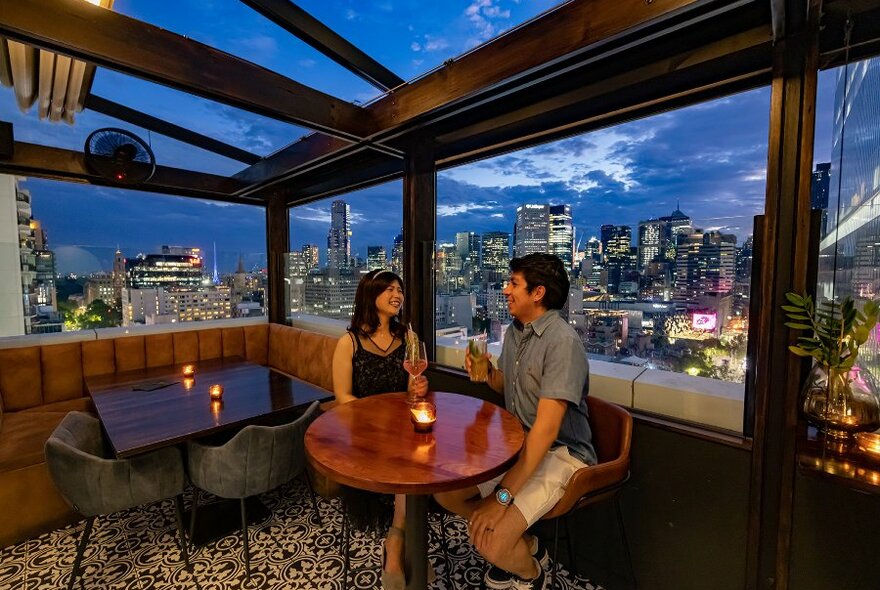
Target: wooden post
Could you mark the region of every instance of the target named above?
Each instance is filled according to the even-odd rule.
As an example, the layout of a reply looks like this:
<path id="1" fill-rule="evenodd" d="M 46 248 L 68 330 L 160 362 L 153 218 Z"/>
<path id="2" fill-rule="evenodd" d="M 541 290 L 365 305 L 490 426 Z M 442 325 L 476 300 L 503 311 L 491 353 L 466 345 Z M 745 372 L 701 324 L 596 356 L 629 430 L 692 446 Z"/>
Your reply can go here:
<path id="1" fill-rule="evenodd" d="M 289 250 L 289 213 L 286 201 L 281 194 L 275 193 L 269 196 L 266 211 L 266 226 L 268 275 L 267 310 L 269 322 L 282 324 L 286 324 L 286 315 L 287 303 L 285 299 L 286 255 Z"/>
<path id="2" fill-rule="evenodd" d="M 413 141 L 406 155 L 403 194 L 403 216 L 405 305 L 406 316 L 425 343 L 429 360 L 434 360 L 434 319 L 435 311 L 433 257 L 436 235 L 436 168 L 434 158 L 433 138 L 420 137 Z"/>
<path id="3" fill-rule="evenodd" d="M 813 153 L 818 53 L 818 1 L 791 0 L 773 3 L 775 28 L 784 33 L 774 47 L 767 177 L 767 191 L 763 243 L 760 262 L 760 310 L 750 331 L 757 340 L 756 369 L 755 431 L 751 476 L 749 536 L 747 548 L 747 588 L 785 590 L 788 586 L 796 457 L 797 401 L 803 373 L 803 362 L 786 349 L 795 339 L 792 331 L 784 327 L 785 317 L 781 309 L 786 291 L 803 292 L 812 286 L 807 284 L 810 255 L 810 188 Z"/>

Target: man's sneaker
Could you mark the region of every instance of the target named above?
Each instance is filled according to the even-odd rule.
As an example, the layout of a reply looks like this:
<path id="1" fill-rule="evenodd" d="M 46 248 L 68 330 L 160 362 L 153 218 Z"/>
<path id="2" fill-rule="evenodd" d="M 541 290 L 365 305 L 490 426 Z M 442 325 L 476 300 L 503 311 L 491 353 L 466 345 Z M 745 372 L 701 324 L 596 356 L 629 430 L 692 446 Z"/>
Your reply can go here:
<path id="1" fill-rule="evenodd" d="M 545 571 L 550 571 L 550 561 L 549 552 L 544 544 L 537 535 L 532 535 L 532 540 L 530 544 L 530 553 L 540 564 Z"/>
<path id="2" fill-rule="evenodd" d="M 484 588 L 487 590 L 510 590 L 514 575 L 493 565 L 489 567 L 484 575 Z"/>
<path id="3" fill-rule="evenodd" d="M 538 570 L 538 574 L 535 578 L 528 580 L 521 579 L 517 576 L 513 575 L 511 585 L 509 586 L 510 590 L 545 590 L 547 579 L 544 568 L 535 559 L 535 564 Z"/>

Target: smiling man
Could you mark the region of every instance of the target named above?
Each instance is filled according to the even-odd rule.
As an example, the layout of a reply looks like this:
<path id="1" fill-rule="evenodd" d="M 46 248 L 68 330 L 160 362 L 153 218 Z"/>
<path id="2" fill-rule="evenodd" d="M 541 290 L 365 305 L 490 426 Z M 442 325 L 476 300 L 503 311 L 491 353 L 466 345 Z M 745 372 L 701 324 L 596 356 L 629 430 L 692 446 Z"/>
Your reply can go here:
<path id="1" fill-rule="evenodd" d="M 448 509 L 468 518 L 471 542 L 492 566 L 484 577 L 485 587 L 494 590 L 544 590 L 549 556 L 536 538 L 526 534 L 527 529 L 549 511 L 561 497 L 569 479 L 580 467 L 597 462 L 587 416 L 588 366 L 585 351 L 577 334 L 559 314 L 568 297 L 569 281 L 561 260 L 553 255 L 537 253 L 511 260 L 510 281 L 504 290 L 510 312 L 515 320 L 506 332 L 497 368 L 490 371 L 488 385 L 503 397 L 505 408 L 519 418 L 527 432 L 524 449 L 515 465 L 502 476 L 473 488 L 437 495 L 438 502 Z M 470 372 L 470 364 L 466 354 L 466 367 Z"/>

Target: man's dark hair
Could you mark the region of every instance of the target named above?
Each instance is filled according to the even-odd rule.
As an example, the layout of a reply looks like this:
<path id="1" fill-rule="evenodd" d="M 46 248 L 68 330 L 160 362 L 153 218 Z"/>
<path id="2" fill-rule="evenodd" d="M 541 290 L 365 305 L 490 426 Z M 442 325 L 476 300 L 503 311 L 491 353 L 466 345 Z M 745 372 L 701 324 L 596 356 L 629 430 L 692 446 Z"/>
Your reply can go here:
<path id="1" fill-rule="evenodd" d="M 526 282 L 526 291 L 530 293 L 537 287 L 542 285 L 545 289 L 545 294 L 540 303 L 547 309 L 562 309 L 567 301 L 570 281 L 560 258 L 554 255 L 543 253 L 534 253 L 518 258 L 512 259 L 510 263 L 511 272 L 518 272 L 522 274 Z"/>

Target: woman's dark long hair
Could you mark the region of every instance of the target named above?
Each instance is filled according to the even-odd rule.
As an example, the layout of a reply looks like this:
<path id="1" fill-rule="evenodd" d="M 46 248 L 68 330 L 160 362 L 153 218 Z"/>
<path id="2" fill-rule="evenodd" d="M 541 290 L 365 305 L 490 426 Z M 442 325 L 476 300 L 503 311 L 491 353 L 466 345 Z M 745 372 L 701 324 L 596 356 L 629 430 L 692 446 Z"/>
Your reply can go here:
<path id="1" fill-rule="evenodd" d="M 378 296 L 386 290 L 389 285 L 396 282 L 403 288 L 402 279 L 395 273 L 388 270 L 376 269 L 368 273 L 360 280 L 356 293 L 354 310 L 349 330 L 355 334 L 362 334 L 368 336 L 376 331 L 379 325 L 379 318 L 375 302 Z M 391 319 L 389 327 L 391 334 L 401 339 L 406 336 L 406 328 L 402 313 Z"/>

